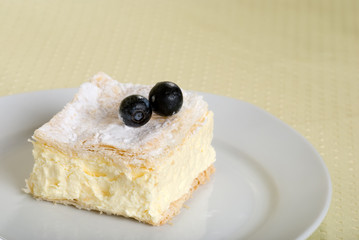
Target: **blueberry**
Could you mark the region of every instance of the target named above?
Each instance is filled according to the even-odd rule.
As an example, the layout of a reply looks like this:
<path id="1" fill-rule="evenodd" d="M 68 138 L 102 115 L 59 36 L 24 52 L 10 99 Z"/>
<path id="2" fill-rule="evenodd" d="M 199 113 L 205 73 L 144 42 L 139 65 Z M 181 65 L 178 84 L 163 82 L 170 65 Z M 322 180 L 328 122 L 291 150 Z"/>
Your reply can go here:
<path id="1" fill-rule="evenodd" d="M 151 90 L 149 94 L 149 100 L 151 104 L 153 111 L 159 115 L 164 116 L 170 116 L 178 112 L 181 108 L 183 104 L 183 97 L 181 89 L 173 82 L 166 81 L 164 82 L 160 82 L 155 85 Z"/>
<path id="2" fill-rule="evenodd" d="M 125 125 L 133 127 L 139 127 L 145 124 L 150 120 L 152 113 L 152 109 L 150 104 L 148 100 L 144 97 L 140 95 L 132 95 L 127 97 L 122 101 L 119 109 L 119 113 L 125 124 Z"/>

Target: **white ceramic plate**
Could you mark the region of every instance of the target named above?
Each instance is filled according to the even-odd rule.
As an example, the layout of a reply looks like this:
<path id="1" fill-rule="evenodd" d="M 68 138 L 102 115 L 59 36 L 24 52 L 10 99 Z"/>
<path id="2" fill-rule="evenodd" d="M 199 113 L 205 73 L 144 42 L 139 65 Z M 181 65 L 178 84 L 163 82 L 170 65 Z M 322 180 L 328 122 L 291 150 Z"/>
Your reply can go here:
<path id="1" fill-rule="evenodd" d="M 36 200 L 21 191 L 24 186 L 24 179 L 28 177 L 32 169 L 33 161 L 31 153 L 32 146 L 27 141 L 35 129 L 47 121 L 71 99 L 77 89 L 62 89 L 22 94 L 0 98 L 0 236 L 9 240 L 18 239 L 198 239 L 305 239 L 319 226 L 329 207 L 331 195 L 331 183 L 327 169 L 319 155 L 307 141 L 284 123 L 262 110 L 250 104 L 237 100 L 208 94 L 204 95 L 215 115 L 214 145 L 217 153 L 216 172 L 212 180 L 198 189 L 194 194 L 193 198 L 186 202 L 187 207 L 168 224 L 160 227 L 154 227 L 121 217 L 104 215 L 71 207 Z"/>

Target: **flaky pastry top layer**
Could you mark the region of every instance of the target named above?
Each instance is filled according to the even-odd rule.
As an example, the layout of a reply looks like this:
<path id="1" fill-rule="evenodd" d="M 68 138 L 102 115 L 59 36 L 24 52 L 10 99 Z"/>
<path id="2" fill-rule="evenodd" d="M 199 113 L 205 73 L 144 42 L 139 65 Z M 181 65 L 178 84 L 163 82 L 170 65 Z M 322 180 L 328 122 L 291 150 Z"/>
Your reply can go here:
<path id="1" fill-rule="evenodd" d="M 169 117 L 162 117 L 154 113 L 148 123 L 138 128 L 134 128 L 125 126 L 121 118 L 118 117 L 118 111 L 121 101 L 126 97 L 133 94 L 143 95 L 147 98 L 152 86 L 126 83 L 120 83 L 112 79 L 107 75 L 103 73 L 98 73 L 88 82 L 82 84 L 79 89 L 73 100 L 65 106 L 63 110 L 58 113 L 48 122 L 35 131 L 33 139 L 47 145 L 54 147 L 58 150 L 72 154 L 87 155 L 94 152 L 100 155 L 115 157 L 119 155 L 127 159 L 129 163 L 136 164 L 136 161 L 142 162 L 144 159 L 148 160 L 159 157 L 169 151 L 184 140 L 189 134 L 193 134 L 200 125 L 205 122 L 208 111 L 207 103 L 201 97 L 194 93 L 182 90 L 184 99 L 182 109 L 176 114 Z"/>

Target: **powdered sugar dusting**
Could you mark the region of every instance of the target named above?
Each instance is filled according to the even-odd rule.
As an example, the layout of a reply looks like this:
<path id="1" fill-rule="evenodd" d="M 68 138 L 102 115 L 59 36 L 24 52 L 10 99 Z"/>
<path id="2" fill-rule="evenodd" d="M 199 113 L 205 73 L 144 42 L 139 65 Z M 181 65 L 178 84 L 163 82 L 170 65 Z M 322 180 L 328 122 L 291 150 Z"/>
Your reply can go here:
<path id="1" fill-rule="evenodd" d="M 126 83 L 120 83 L 112 79 L 104 73 L 99 73 L 93 77 L 91 81 L 81 85 L 79 91 L 75 96 L 73 101 L 65 106 L 65 108 L 35 132 L 34 137 L 46 141 L 55 142 L 57 146 L 62 146 L 71 147 L 75 149 L 110 147 L 130 153 L 140 158 L 145 156 L 155 157 L 163 153 L 163 149 L 168 149 L 181 142 L 196 122 L 204 116 L 207 111 L 207 103 L 203 101 L 202 97 L 190 92 L 182 90 L 184 99 L 182 109 L 176 114 L 169 117 L 162 117 L 154 113 L 148 123 L 138 128 L 127 127 L 118 116 L 118 111 L 121 101 L 126 97 L 133 94 L 138 94 L 147 97 L 152 86 L 144 85 L 138 85 Z M 137 159 L 135 157 L 132 163 L 136 164 Z"/>

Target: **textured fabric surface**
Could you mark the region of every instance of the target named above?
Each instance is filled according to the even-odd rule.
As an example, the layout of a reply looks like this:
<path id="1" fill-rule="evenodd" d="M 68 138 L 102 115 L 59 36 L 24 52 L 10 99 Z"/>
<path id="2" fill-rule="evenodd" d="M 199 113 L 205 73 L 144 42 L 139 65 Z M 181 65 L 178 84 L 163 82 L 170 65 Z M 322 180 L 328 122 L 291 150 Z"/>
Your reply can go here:
<path id="1" fill-rule="evenodd" d="M 215 1 L 137 1 L 55 0 L 51 1 L 39 0 L 19 1 L 3 0 L 0 5 L 0 96 L 37 90 L 72 87 L 76 87 L 98 71 L 104 71 L 119 81 L 151 84 L 158 81 L 169 80 L 174 81 L 184 88 L 234 97 L 254 104 L 268 111 L 294 128 L 313 144 L 323 158 L 331 174 L 333 185 L 333 196 L 331 206 L 325 220 L 310 239 L 359 239 L 359 34 L 359 1 L 332 0 Z"/>

